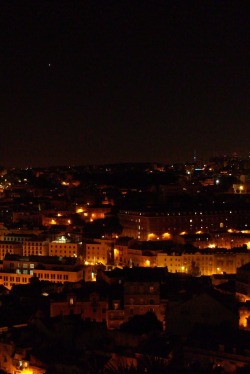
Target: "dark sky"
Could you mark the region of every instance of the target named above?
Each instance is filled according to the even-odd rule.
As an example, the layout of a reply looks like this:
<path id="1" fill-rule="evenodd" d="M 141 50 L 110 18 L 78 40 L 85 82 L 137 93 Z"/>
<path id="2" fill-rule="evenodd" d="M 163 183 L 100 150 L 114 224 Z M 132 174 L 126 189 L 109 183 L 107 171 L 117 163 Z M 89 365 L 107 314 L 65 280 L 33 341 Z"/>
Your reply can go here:
<path id="1" fill-rule="evenodd" d="M 0 165 L 21 167 L 30 166 L 97 164 L 120 162 L 158 161 L 163 163 L 191 160 L 194 148 L 198 157 L 205 158 L 211 155 L 232 153 L 236 151 L 242 154 L 249 151 L 250 132 L 249 73 L 249 1 L 211 0 L 207 1 L 129 0 L 50 1 L 44 0 L 0 0 L 0 98 L 1 102 L 0 117 L 1 128 L 0 155 Z"/>

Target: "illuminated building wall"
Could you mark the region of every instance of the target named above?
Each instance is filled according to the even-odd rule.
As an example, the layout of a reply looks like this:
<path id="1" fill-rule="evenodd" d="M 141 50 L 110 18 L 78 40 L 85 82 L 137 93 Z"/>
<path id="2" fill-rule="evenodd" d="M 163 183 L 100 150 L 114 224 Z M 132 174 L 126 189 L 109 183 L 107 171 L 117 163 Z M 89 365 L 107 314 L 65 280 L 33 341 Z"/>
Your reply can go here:
<path id="1" fill-rule="evenodd" d="M 239 328 L 242 329 L 250 331 L 250 306 L 248 301 L 246 304 L 239 307 Z"/>
<path id="2" fill-rule="evenodd" d="M 229 232 L 219 233 L 214 233 L 211 237 L 211 241 L 216 247 L 229 249 L 238 247 L 242 247 L 244 245 L 248 246 L 250 243 L 250 235 L 238 232 L 234 233 L 235 232 L 230 232 L 231 231 L 229 228 Z"/>
<path id="3" fill-rule="evenodd" d="M 42 269 L 35 269 L 34 271 L 34 275 L 38 277 L 41 280 L 45 280 L 56 283 L 61 283 L 70 282 L 75 283 L 79 281 L 83 280 L 83 270 L 81 269 L 74 269 L 70 270 L 66 268 L 64 270 Z"/>
<path id="4" fill-rule="evenodd" d="M 4 285 L 6 288 L 11 289 L 13 285 L 24 284 L 28 284 L 30 279 L 33 276 L 30 274 L 21 274 L 6 272 L 4 271 L 0 273 L 0 284 Z"/>
<path id="5" fill-rule="evenodd" d="M 120 211 L 119 216 L 120 223 L 123 227 L 122 235 L 136 238 L 140 240 L 163 239 L 165 233 L 169 233 L 171 235 L 178 235 L 183 232 L 194 233 L 202 231 L 206 232 L 224 229 L 226 230 L 237 227 L 248 228 L 250 224 L 250 212 L 243 210 L 210 210 L 200 211 L 172 211 L 168 212 L 144 211 Z"/>
<path id="6" fill-rule="evenodd" d="M 67 226 L 71 225 L 72 221 L 70 217 L 71 216 L 64 216 L 59 213 L 60 214 L 51 215 L 47 216 L 43 215 L 42 218 L 42 225 L 45 226 L 51 226 L 58 225 Z"/>
<path id="7" fill-rule="evenodd" d="M 233 184 L 233 190 L 235 194 L 250 194 L 250 184 L 243 183 L 241 184 Z"/>
<path id="8" fill-rule="evenodd" d="M 105 204 L 100 206 L 94 206 L 90 205 L 86 204 L 88 205 L 78 205 L 76 208 L 76 213 L 80 215 L 82 219 L 83 219 L 86 221 L 92 222 L 96 220 L 97 219 L 104 219 L 107 213 L 110 213 L 112 206 L 110 205 Z"/>
<path id="9" fill-rule="evenodd" d="M 127 252 L 127 257 L 125 260 L 125 266 L 129 266 L 130 267 L 134 266 L 145 267 L 152 267 L 156 266 L 156 255 L 152 255 L 150 254 L 146 255 L 142 250 L 134 249 L 129 248 Z"/>
<path id="10" fill-rule="evenodd" d="M 241 266 L 250 262 L 250 252 L 244 253 L 222 252 L 224 253 L 208 252 L 201 252 L 194 253 L 186 253 L 178 254 L 173 253 L 169 254 L 165 253 L 157 253 L 156 261 L 157 267 L 168 267 L 168 272 L 179 272 L 192 273 L 194 267 L 196 267 L 200 275 L 205 275 L 210 276 L 214 274 L 221 274 L 225 273 L 230 274 L 236 274 L 237 268 Z"/>
<path id="11" fill-rule="evenodd" d="M 52 256 L 74 257 L 78 257 L 78 256 L 82 255 L 82 245 L 79 243 L 75 243 L 59 241 L 54 241 L 49 243 L 49 255 Z"/>
<path id="12" fill-rule="evenodd" d="M 109 261 L 109 254 L 112 249 L 112 244 L 108 242 L 103 241 L 99 240 L 101 241 L 94 241 L 90 243 L 86 243 L 85 246 L 85 261 L 86 265 L 91 264 L 102 263 L 103 265 L 107 265 Z"/>
<path id="13" fill-rule="evenodd" d="M 31 258 L 27 257 L 8 255 L 3 261 L 3 267 L 0 273 L 0 284 L 2 284 L 9 289 L 15 284 L 25 284 L 29 283 L 29 279 L 33 276 L 35 276 L 41 280 L 50 281 L 50 282 L 59 283 L 71 282 L 74 283 L 80 281 L 84 279 L 84 272 L 82 267 L 78 267 L 76 262 L 73 264 L 68 264 L 64 262 L 52 261 L 49 264 L 44 261 L 38 262 L 41 256 L 33 257 L 31 255 Z"/>
<path id="14" fill-rule="evenodd" d="M 157 253 L 156 260 L 156 265 L 159 267 L 167 267 L 169 272 L 183 272 L 188 270 L 183 267 L 183 261 L 184 263 L 183 257 L 180 255 L 175 254 Z"/>
<path id="15" fill-rule="evenodd" d="M 0 260 L 3 260 L 5 256 L 7 253 L 11 254 L 15 254 L 22 255 L 22 245 L 19 243 L 12 242 L 12 243 L 8 241 L 0 241 Z"/>
<path id="16" fill-rule="evenodd" d="M 54 283 L 60 283 L 71 282 L 75 283 L 79 281 L 83 280 L 83 269 L 73 270 L 56 270 L 46 269 L 48 270 L 40 269 L 35 269 L 32 271 L 33 275 L 31 273 L 26 274 L 18 273 L 12 273 L 3 270 L 0 274 L 0 284 L 4 285 L 6 288 L 11 289 L 13 285 L 24 284 L 28 284 L 31 277 L 34 275 L 38 277 L 40 280 L 53 282 Z"/>
<path id="17" fill-rule="evenodd" d="M 124 267 L 122 266 L 127 266 L 128 262 L 128 248 L 132 246 L 135 241 L 134 239 L 127 237 L 129 238 L 125 238 L 121 237 L 116 240 L 114 246 L 114 265 L 117 266 Z"/>
<path id="18" fill-rule="evenodd" d="M 39 360 L 39 366 L 36 366 L 36 360 L 34 356 L 29 360 L 27 360 L 29 353 L 30 348 L 21 348 L 16 346 L 14 342 L 7 341 L 3 339 L 0 342 L 0 369 L 7 373 L 19 374 L 43 374 L 46 372 L 46 368 L 41 367 L 41 363 Z"/>
<path id="19" fill-rule="evenodd" d="M 40 240 L 36 239 L 36 240 L 27 241 L 23 243 L 23 254 L 24 256 L 35 255 L 48 256 L 49 254 L 49 242 L 44 240 Z"/>
<path id="20" fill-rule="evenodd" d="M 114 265 L 117 267 L 122 267 L 127 265 L 128 261 L 128 245 L 119 245 L 115 244 L 114 253 Z"/>
<path id="21" fill-rule="evenodd" d="M 98 269 L 98 265 L 84 265 L 84 281 L 87 282 L 95 282 L 96 280 L 97 273 Z"/>

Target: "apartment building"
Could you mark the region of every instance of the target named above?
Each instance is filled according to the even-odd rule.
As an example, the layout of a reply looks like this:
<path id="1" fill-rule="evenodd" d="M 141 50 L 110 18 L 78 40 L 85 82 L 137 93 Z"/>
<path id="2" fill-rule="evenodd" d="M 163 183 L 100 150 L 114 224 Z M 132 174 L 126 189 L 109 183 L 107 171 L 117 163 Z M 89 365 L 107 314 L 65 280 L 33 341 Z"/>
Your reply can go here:
<path id="1" fill-rule="evenodd" d="M 23 243 L 26 241 L 34 239 L 35 235 L 34 234 L 16 233 L 7 233 L 3 235 L 2 240 L 10 242 L 14 242 Z"/>
<path id="2" fill-rule="evenodd" d="M 74 314 L 76 315 L 80 315 L 81 319 L 84 320 L 98 322 L 106 322 L 108 305 L 108 301 L 106 297 L 101 296 L 100 292 L 91 292 L 88 296 L 83 299 L 78 297 L 74 294 L 67 295 L 66 299 L 64 298 L 60 300 L 52 300 L 50 304 L 50 317 L 55 317 L 61 315 L 66 316 Z"/>
<path id="3" fill-rule="evenodd" d="M 22 255 L 22 244 L 17 242 L 1 241 L 0 242 L 0 260 L 3 260 L 6 254 L 13 254 Z"/>
<path id="4" fill-rule="evenodd" d="M 163 253 L 157 253 L 156 260 L 156 265 L 159 267 L 167 267 L 169 272 L 180 272 L 191 273 L 196 270 L 196 275 L 203 275 L 210 276 L 214 274 L 221 274 L 225 273 L 232 274 L 236 274 L 238 268 L 243 265 L 248 263 L 250 260 L 250 251 L 241 252 L 227 251 L 204 250 L 193 253 Z"/>
<path id="5" fill-rule="evenodd" d="M 39 359 L 36 359 L 34 355 L 30 356 L 30 347 L 18 346 L 13 340 L 3 338 L 0 342 L 0 370 L 6 373 L 10 373 L 19 374 L 23 373 L 30 374 L 45 374 L 47 370 L 44 364 L 44 368 Z M 17 327 L 14 328 L 17 329 Z"/>
<path id="6" fill-rule="evenodd" d="M 49 255 L 52 256 L 72 257 L 78 257 L 83 255 L 82 250 L 82 244 L 57 240 L 58 241 L 53 241 L 49 243 Z"/>
<path id="7" fill-rule="evenodd" d="M 84 272 L 82 267 L 78 265 L 77 259 L 67 259 L 61 260 L 57 257 L 39 256 L 27 256 L 7 255 L 3 261 L 3 265 L 0 274 L 0 284 L 3 284 L 6 288 L 11 289 L 14 284 L 25 284 L 29 283 L 30 278 L 34 276 L 43 281 L 48 281 L 56 283 L 61 283 L 70 282 L 75 283 L 84 279 Z"/>
<path id="8" fill-rule="evenodd" d="M 84 244 L 85 262 L 87 264 L 93 264 L 100 263 L 104 265 L 109 265 L 107 264 L 113 263 L 114 259 L 113 257 L 114 251 L 113 246 L 114 248 L 113 242 L 110 240 L 95 239 L 97 240 L 89 241 Z"/>
<path id="9" fill-rule="evenodd" d="M 250 212 L 246 209 L 237 209 L 223 208 L 214 206 L 208 209 L 186 210 L 168 210 L 160 211 L 151 209 L 138 211 L 122 210 L 119 213 L 119 218 L 120 222 L 123 227 L 123 235 L 126 236 L 141 240 L 148 240 L 163 239 L 169 235 L 177 235 L 183 232 L 194 233 L 201 231 L 209 232 L 223 229 L 227 230 L 240 227 L 245 229 L 249 228 L 250 222 Z"/>
<path id="10" fill-rule="evenodd" d="M 26 240 L 28 241 L 23 242 L 23 255 L 26 256 L 36 255 L 43 256 L 48 256 L 49 254 L 49 241 L 48 241 L 43 238 L 38 238 L 38 237 L 31 240 Z"/>
<path id="11" fill-rule="evenodd" d="M 165 301 L 161 299 L 160 289 L 160 285 L 162 273 L 161 274 L 160 269 L 144 268 L 137 268 L 135 269 L 128 269 L 131 270 L 127 272 L 126 277 L 124 283 L 124 306 L 125 320 L 127 320 L 135 315 L 141 315 L 151 311 L 155 313 L 159 321 L 163 322 L 163 328 L 165 325 L 165 319 L 166 305 Z"/>

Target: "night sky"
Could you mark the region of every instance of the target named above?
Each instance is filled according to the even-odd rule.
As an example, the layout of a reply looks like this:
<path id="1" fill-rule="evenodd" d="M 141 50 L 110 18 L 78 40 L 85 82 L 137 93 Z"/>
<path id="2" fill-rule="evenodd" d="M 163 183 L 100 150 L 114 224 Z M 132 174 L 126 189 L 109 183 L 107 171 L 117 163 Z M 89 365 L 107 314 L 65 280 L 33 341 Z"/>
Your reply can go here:
<path id="1" fill-rule="evenodd" d="M 0 115 L 1 132 L 0 143 L 0 165 L 18 167 L 37 166 L 101 164 L 107 163 L 156 161 L 166 163 L 191 160 L 195 148 L 198 158 L 235 152 L 246 154 L 249 150 L 250 133 L 249 72 L 249 1 L 211 0 L 207 1 L 129 0 L 50 1 L 42 0 L 0 0 L 0 98 L 1 102 Z"/>

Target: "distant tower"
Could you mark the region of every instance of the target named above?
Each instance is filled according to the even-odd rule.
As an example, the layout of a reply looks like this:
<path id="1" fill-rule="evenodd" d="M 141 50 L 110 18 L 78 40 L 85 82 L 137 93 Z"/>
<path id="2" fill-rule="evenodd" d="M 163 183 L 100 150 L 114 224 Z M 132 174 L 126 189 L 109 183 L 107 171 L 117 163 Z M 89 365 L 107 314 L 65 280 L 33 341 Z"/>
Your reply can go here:
<path id="1" fill-rule="evenodd" d="M 193 163 L 196 164 L 197 160 L 196 150 L 194 150 L 193 157 Z"/>

